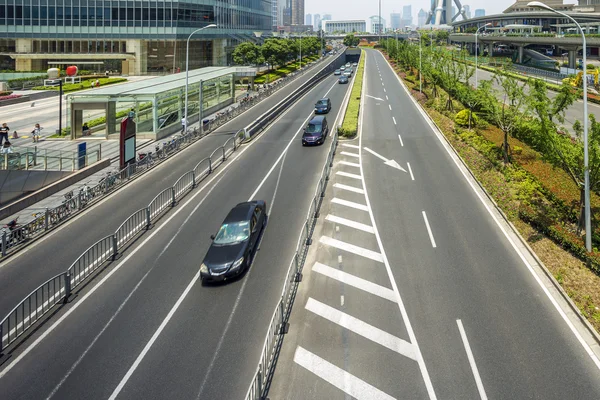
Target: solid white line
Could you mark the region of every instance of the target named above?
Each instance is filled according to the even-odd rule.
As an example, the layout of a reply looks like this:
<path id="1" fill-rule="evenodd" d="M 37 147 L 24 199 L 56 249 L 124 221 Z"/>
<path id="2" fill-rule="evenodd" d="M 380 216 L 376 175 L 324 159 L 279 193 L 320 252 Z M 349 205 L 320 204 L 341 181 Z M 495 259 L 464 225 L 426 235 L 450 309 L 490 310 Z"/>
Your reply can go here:
<path id="1" fill-rule="evenodd" d="M 389 107 L 390 112 L 392 109 L 391 105 L 390 104 L 388 105 Z"/>
<path id="2" fill-rule="evenodd" d="M 477 387 L 481 400 L 487 400 L 487 396 L 480 376 L 478 370 L 472 351 L 469 344 L 468 339 L 461 320 L 458 318 L 457 323 L 458 327 L 466 353 L 476 382 Z"/>
<path id="3" fill-rule="evenodd" d="M 361 180 L 361 176 L 356 174 L 349 173 L 342 171 L 337 171 L 336 174 L 337 175 L 351 178 L 359 180 Z"/>
<path id="4" fill-rule="evenodd" d="M 287 152 L 289 148 L 294 142 L 294 140 L 298 135 L 304 128 L 308 122 L 310 118 L 314 116 L 312 111 L 309 116 L 305 119 L 301 126 L 294 135 L 292 139 L 288 144 L 282 153 L 265 176 L 250 198 L 252 200 L 254 199 L 268 178 Z M 329 93 L 336 85 L 338 83 L 334 83 L 326 93 L 323 97 L 326 97 Z"/>
<path id="5" fill-rule="evenodd" d="M 356 163 L 354 163 L 346 161 L 339 161 L 339 164 L 353 167 L 360 168 L 360 164 Z"/>
<path id="6" fill-rule="evenodd" d="M 313 266 L 312 270 L 323 275 L 341 282 L 345 284 L 390 301 L 396 303 L 396 296 L 393 290 L 386 288 L 382 286 L 363 279 L 350 274 L 317 262 Z"/>
<path id="7" fill-rule="evenodd" d="M 188 285 L 159 327 L 155 332 L 126 374 L 122 379 L 109 398 L 109 400 L 115 400 L 133 373 L 137 368 L 160 334 L 164 329 L 189 292 L 200 277 L 200 271 L 198 271 Z"/>
<path id="8" fill-rule="evenodd" d="M 437 399 L 434 388 L 425 363 L 419 348 L 417 339 L 400 294 L 395 278 L 388 260 L 378 231 L 373 213 L 370 205 L 370 201 L 363 173 L 363 178 L 363 187 L 365 190 L 365 199 L 368 206 L 368 210 L 372 223 L 379 248 L 381 252 L 391 285 L 397 297 L 397 301 L 401 315 L 410 339 L 410 343 L 414 345 L 417 351 L 417 360 L 430 400 Z M 360 151 L 362 155 L 362 134 L 363 129 L 364 113 L 361 113 L 359 120 L 359 144 L 361 147 Z M 365 84 L 365 91 L 368 84 L 368 80 L 364 80 Z M 361 107 L 364 107 L 364 98 L 361 101 Z M 363 167 L 361 162 L 361 172 Z M 390 69 L 391 65 L 387 64 Z M 366 67 L 365 74 L 366 76 Z"/>
<path id="9" fill-rule="evenodd" d="M 355 193 L 364 194 L 364 190 L 359 188 L 354 187 L 338 183 L 336 183 L 332 186 L 335 188 L 341 189 L 353 192 Z"/>
<path id="10" fill-rule="evenodd" d="M 416 361 L 415 351 L 414 346 L 407 342 L 378 328 L 367 323 L 350 315 L 318 301 L 312 298 L 309 298 L 305 307 L 309 311 L 341 326 L 346 329 L 351 331 L 382 346 L 394 351 L 406 357 Z"/>
<path id="11" fill-rule="evenodd" d="M 348 252 L 376 261 L 383 262 L 381 254 L 377 252 L 357 246 L 331 238 L 327 236 L 323 236 L 320 238 L 320 242 L 326 245 L 337 248 L 344 251 Z"/>
<path id="12" fill-rule="evenodd" d="M 425 211 L 422 211 L 422 215 L 428 232 L 431 242 L 433 248 L 436 248 L 436 243 L 431 229 Z"/>
<path id="13" fill-rule="evenodd" d="M 294 357 L 294 362 L 301 366 L 332 385 L 358 400 L 396 400 L 394 398 L 358 378 L 299 346 L 298 345 Z"/>
<path id="14" fill-rule="evenodd" d="M 398 136 L 400 143 L 402 147 L 404 146 L 402 138 L 400 134 L 398 134 Z"/>
<path id="15" fill-rule="evenodd" d="M 397 125 L 397 123 L 395 117 L 392 117 L 394 124 Z"/>
<path id="16" fill-rule="evenodd" d="M 456 155 L 442 136 L 443 134 L 437 130 L 435 126 L 425 112 L 419 105 L 402 82 L 400 77 L 396 76 L 398 82 L 412 102 L 414 106 L 421 114 L 425 122 L 429 125 L 431 129 L 445 149 L 473 191 L 510 244 L 529 271 L 561 317 L 592 360 L 598 369 L 600 369 L 600 361 L 589 345 L 582 336 L 558 303 L 532 266 L 517 246 L 515 242 L 501 223 L 490 207 L 469 177 L 471 176 L 466 169 L 461 163 Z M 392 67 L 387 63 L 389 69 L 393 71 Z"/>
<path id="17" fill-rule="evenodd" d="M 347 151 L 342 151 L 340 154 L 353 157 L 356 158 L 360 158 L 360 155 L 355 153 L 345 152 Z"/>
<path id="18" fill-rule="evenodd" d="M 55 395 L 64 383 L 72 374 L 102 335 L 107 330 L 114 320 L 120 313 L 130 299 L 154 269 L 157 264 L 157 262 L 170 247 L 184 227 L 216 187 L 225 175 L 223 175 L 217 182 L 206 194 L 199 202 L 194 209 L 181 225 L 173 236 L 156 258 L 154 264 L 144 275 L 138 282 L 98 334 L 94 338 L 85 350 L 71 367 L 60 382 L 55 387 L 51 393 L 47 396 L 46 400 L 48 400 Z"/>
<path id="19" fill-rule="evenodd" d="M 360 148 L 356 145 L 344 143 L 343 142 L 342 146 L 345 147 L 356 149 L 358 149 Z"/>
<path id="20" fill-rule="evenodd" d="M 415 180 L 411 167 L 409 162 L 407 162 L 408 169 L 412 180 L 414 181 Z"/>
<path id="21" fill-rule="evenodd" d="M 145 239 L 112 269 L 76 303 L 63 315 L 45 331 L 30 345 L 0 372 L 0 379 L 5 376 L 8 372 L 48 336 L 67 318 L 74 312 L 97 290 L 114 274 L 118 271 L 139 251 L 156 235 L 182 211 L 198 197 L 209 186 L 225 172 L 249 149 L 257 143 L 261 141 L 257 138 L 244 147 L 231 161 L 217 171 L 212 178 L 166 219 L 160 226 L 155 228 Z M 291 107 L 273 122 L 274 123 L 261 134 L 261 137 L 278 121 L 282 119 L 292 109 Z M 171 160 L 176 160 L 175 156 L 160 165 L 165 165 Z M 181 152 L 185 152 L 194 146 L 189 146 Z M 313 91 L 309 91 L 301 99 L 308 95 Z M 44 240 L 52 235 L 51 234 L 41 239 Z M 112 197 L 110 194 L 103 202 Z M 67 226 L 72 222 L 68 222 L 63 226 Z M 289 140 L 291 144 L 294 139 Z M 9 260 L 15 259 L 12 256 Z M 16 256 L 23 253 L 19 252 Z M 76 217 L 72 221 L 80 217 Z"/>
<path id="22" fill-rule="evenodd" d="M 368 207 L 365 205 L 345 200 L 337 198 L 332 198 L 331 203 L 342 205 L 356 209 L 364 211 L 368 211 Z"/>
<path id="23" fill-rule="evenodd" d="M 354 221 L 340 217 L 335 216 L 330 214 L 328 214 L 325 219 L 331 222 L 343 225 L 369 233 L 374 233 L 373 229 L 371 226 Z"/>

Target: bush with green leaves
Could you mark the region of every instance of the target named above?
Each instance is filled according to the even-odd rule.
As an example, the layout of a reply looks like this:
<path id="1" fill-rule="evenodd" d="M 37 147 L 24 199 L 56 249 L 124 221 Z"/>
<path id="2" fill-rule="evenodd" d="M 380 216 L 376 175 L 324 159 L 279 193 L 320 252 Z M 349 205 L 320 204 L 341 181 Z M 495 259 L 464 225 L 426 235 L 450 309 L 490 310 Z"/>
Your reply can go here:
<path id="1" fill-rule="evenodd" d="M 478 121 L 478 118 L 475 113 L 467 109 L 463 109 L 456 114 L 454 119 L 456 124 L 460 126 L 466 127 L 470 127 L 476 125 Z"/>

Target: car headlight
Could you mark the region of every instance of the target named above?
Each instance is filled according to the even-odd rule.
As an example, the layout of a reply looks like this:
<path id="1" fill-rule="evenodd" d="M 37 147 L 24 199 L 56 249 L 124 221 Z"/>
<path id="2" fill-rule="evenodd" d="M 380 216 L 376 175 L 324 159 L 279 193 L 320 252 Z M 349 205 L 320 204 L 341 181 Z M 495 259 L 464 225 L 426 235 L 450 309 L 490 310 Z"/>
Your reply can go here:
<path id="1" fill-rule="evenodd" d="M 203 263 L 202 263 L 200 268 L 200 272 L 206 274 L 210 273 L 209 272 L 207 266 Z"/>
<path id="2" fill-rule="evenodd" d="M 231 268 L 234 269 L 239 268 L 243 262 L 244 261 L 244 257 L 241 257 L 241 258 L 237 260 L 233 263 Z"/>

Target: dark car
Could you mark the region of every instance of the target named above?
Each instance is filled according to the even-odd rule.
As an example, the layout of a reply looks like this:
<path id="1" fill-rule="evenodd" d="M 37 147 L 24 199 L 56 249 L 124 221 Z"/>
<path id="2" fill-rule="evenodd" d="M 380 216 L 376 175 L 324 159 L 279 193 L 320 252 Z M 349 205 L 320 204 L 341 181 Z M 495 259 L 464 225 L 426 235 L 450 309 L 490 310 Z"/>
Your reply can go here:
<path id="1" fill-rule="evenodd" d="M 341 76 L 338 81 L 340 85 L 341 84 L 347 84 L 349 81 L 347 76 Z"/>
<path id="2" fill-rule="evenodd" d="M 228 214 L 216 235 L 211 235 L 212 243 L 204 259 L 200 268 L 201 279 L 203 283 L 208 282 L 222 281 L 238 276 L 249 268 L 256 253 L 259 241 L 267 222 L 266 207 L 265 201 L 260 200 L 237 204 Z"/>
<path id="3" fill-rule="evenodd" d="M 318 114 L 324 114 L 328 113 L 331 109 L 331 102 L 329 98 L 323 98 L 318 101 L 315 105 L 315 113 Z"/>
<path id="4" fill-rule="evenodd" d="M 327 120 L 325 116 L 315 116 L 309 123 L 305 129 L 302 138 L 302 145 L 311 145 L 322 144 L 325 140 L 329 131 L 328 126 Z"/>

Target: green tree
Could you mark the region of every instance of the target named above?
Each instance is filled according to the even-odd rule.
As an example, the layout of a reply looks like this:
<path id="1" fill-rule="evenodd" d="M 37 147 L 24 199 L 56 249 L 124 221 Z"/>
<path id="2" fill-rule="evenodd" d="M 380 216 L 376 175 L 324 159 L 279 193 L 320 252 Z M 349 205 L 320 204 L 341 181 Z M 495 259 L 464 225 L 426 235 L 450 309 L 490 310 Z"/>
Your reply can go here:
<path id="1" fill-rule="evenodd" d="M 249 42 L 244 42 L 237 45 L 232 54 L 233 58 L 235 64 L 242 65 L 250 65 L 259 63 L 261 56 L 261 48 L 253 43 Z"/>
<path id="2" fill-rule="evenodd" d="M 346 35 L 343 41 L 344 45 L 348 46 L 349 47 L 356 46 L 360 43 L 360 39 L 353 34 L 350 34 Z"/>
<path id="3" fill-rule="evenodd" d="M 497 127 L 501 129 L 504 135 L 502 149 L 503 156 L 505 164 L 511 162 L 511 155 L 510 146 L 508 140 L 514 133 L 523 116 L 520 110 L 524 103 L 526 97 L 523 89 L 518 80 L 509 74 L 500 73 L 494 76 L 494 81 L 498 83 L 501 89 L 499 93 L 491 85 L 481 86 L 482 101 L 482 108 L 488 117 Z M 498 93 L 501 97 L 502 101 L 497 101 Z"/>

